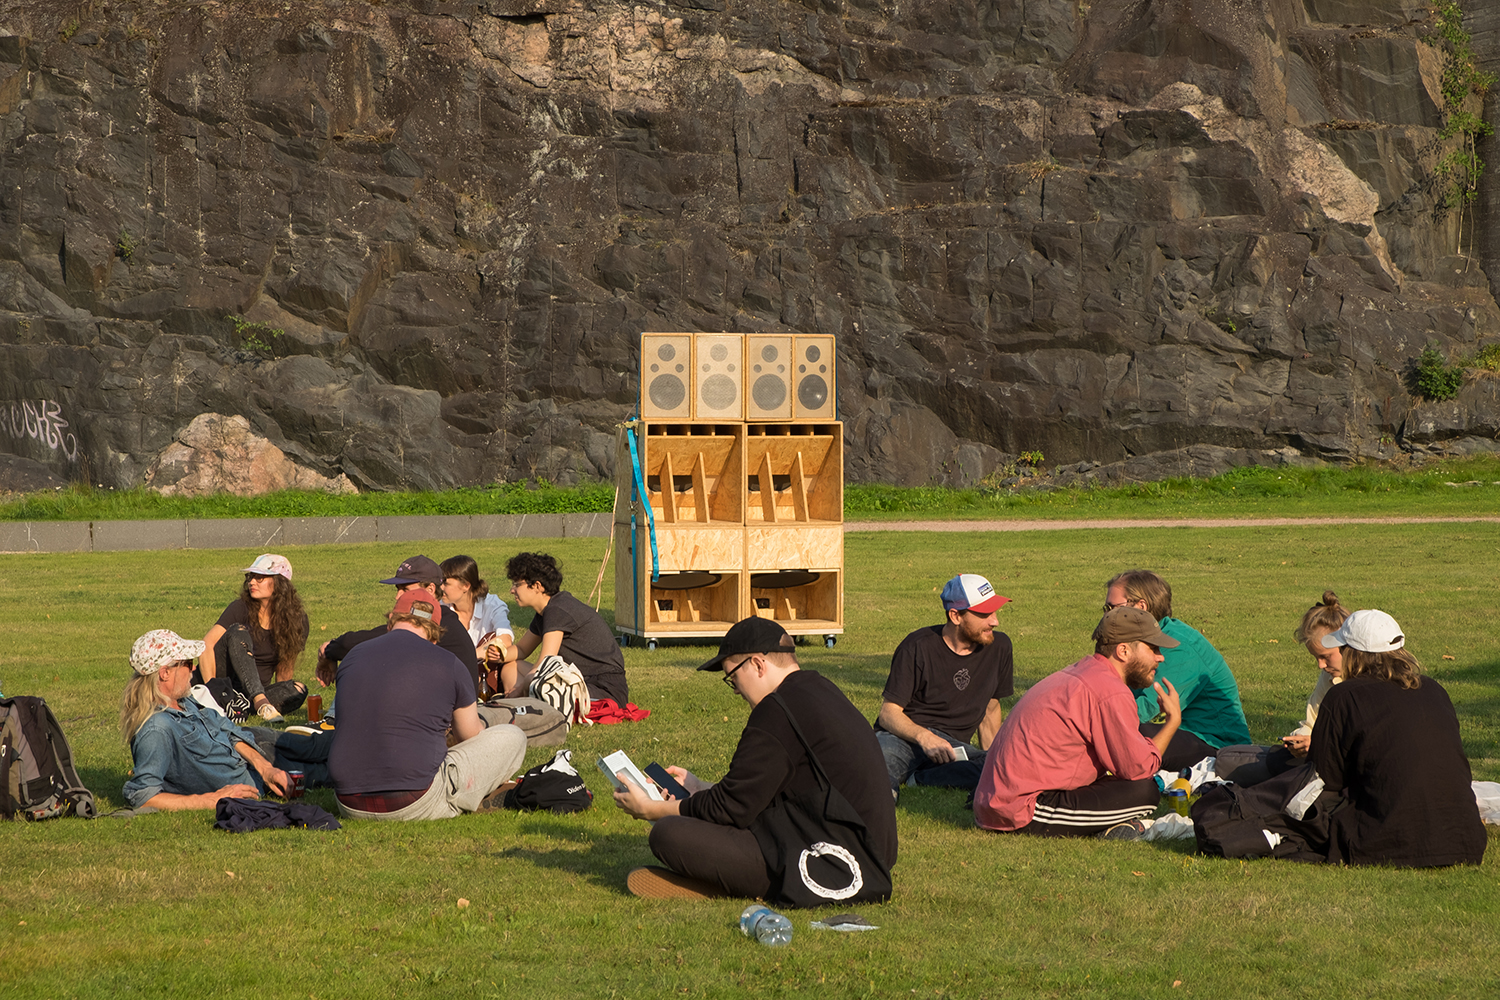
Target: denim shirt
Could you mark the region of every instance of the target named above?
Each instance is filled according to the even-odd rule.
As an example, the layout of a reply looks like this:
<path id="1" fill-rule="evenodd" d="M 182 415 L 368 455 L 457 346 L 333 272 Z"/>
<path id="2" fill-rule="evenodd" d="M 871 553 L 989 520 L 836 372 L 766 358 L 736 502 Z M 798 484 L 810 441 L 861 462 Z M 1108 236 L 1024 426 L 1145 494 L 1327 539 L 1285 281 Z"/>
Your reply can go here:
<path id="1" fill-rule="evenodd" d="M 134 773 L 123 785 L 123 794 L 133 808 L 139 808 L 160 792 L 189 795 L 211 792 L 230 784 L 247 784 L 263 790 L 261 779 L 234 747 L 239 741 L 256 746 L 253 735 L 240 729 L 218 714 L 202 708 L 190 698 L 183 698 L 180 709 L 162 709 L 150 716 L 132 739 L 131 748 L 134 761 Z"/>

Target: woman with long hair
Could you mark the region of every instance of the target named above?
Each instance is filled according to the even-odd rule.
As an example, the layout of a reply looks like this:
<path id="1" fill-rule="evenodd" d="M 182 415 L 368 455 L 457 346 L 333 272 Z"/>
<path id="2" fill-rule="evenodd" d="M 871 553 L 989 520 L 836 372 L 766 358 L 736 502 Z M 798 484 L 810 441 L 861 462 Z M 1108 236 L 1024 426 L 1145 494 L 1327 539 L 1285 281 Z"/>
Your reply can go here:
<path id="1" fill-rule="evenodd" d="M 310 623 L 292 581 L 292 569 L 288 560 L 279 554 L 262 554 L 246 570 L 240 596 L 228 606 L 204 638 L 205 648 L 199 667 L 205 683 L 222 675 L 229 685 L 250 700 L 253 709 L 262 719 L 271 722 L 282 721 L 283 714 L 299 708 L 306 698 L 307 686 L 293 679 L 297 662 L 307 643 Z"/>
<path id="2" fill-rule="evenodd" d="M 1334 814 L 1328 861 L 1350 864 L 1385 864 L 1403 867 L 1429 867 L 1481 862 L 1487 839 L 1472 789 L 1470 766 L 1462 748 L 1456 712 L 1443 686 L 1423 674 L 1419 662 L 1405 647 L 1405 636 L 1393 617 L 1379 610 L 1360 610 L 1348 616 L 1340 627 L 1321 636 L 1320 647 L 1340 652 L 1342 682 L 1324 695 L 1311 736 L 1309 757 L 1328 790 L 1341 792 L 1348 805 Z"/>
<path id="3" fill-rule="evenodd" d="M 477 562 L 468 555 L 455 555 L 439 564 L 443 579 L 441 585 L 443 602 L 455 611 L 475 645 L 478 660 L 488 665 L 488 674 L 498 671 L 505 660 L 505 649 L 514 642 L 514 634 L 509 621 L 507 605 L 500 598 L 489 592 L 487 581 L 480 577 Z M 497 690 L 498 674 L 492 680 L 486 675 L 488 690 Z"/>

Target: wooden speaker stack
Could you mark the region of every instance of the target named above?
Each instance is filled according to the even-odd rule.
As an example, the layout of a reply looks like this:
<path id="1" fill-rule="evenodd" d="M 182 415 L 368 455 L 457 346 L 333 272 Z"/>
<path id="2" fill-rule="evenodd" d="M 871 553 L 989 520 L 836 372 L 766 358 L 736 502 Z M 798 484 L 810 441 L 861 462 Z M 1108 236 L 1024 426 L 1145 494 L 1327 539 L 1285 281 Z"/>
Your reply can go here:
<path id="1" fill-rule="evenodd" d="M 829 646 L 843 629 L 843 434 L 836 417 L 835 344 L 833 335 L 750 335 L 711 333 L 647 333 L 642 335 L 640 420 L 622 436 L 617 462 L 620 500 L 615 510 L 616 630 L 654 645 L 660 637 L 720 637 L 737 621 L 754 614 L 776 619 L 793 635 L 821 634 Z"/>

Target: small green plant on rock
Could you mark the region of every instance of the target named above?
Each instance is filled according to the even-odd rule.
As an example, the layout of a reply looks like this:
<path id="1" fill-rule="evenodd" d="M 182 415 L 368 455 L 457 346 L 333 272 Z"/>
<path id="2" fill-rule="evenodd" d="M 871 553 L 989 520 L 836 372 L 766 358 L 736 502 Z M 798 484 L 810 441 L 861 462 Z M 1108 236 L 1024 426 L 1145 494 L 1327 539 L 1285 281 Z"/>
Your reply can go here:
<path id="1" fill-rule="evenodd" d="M 227 317 L 233 326 L 235 333 L 244 349 L 269 356 L 272 352 L 272 345 L 274 340 L 284 335 L 285 331 L 264 323 L 247 321 L 243 317 L 231 314 Z"/>
<path id="2" fill-rule="evenodd" d="M 1464 365 L 1449 365 L 1434 345 L 1429 344 L 1418 356 L 1414 368 L 1413 377 L 1416 389 L 1424 398 L 1435 401 L 1444 401 L 1454 399 L 1460 391 L 1464 376 Z"/>
<path id="3" fill-rule="evenodd" d="M 115 253 L 117 257 L 129 262 L 138 246 L 138 242 L 126 229 L 122 228 L 115 244 Z"/>
<path id="4" fill-rule="evenodd" d="M 1440 215 L 1454 208 L 1469 209 L 1477 198 L 1479 181 L 1486 165 L 1477 152 L 1479 142 L 1493 133 L 1494 129 L 1483 117 L 1483 99 L 1496 80 L 1495 74 L 1480 70 L 1469 32 L 1463 28 L 1463 12 L 1457 0 L 1437 0 L 1434 6 L 1435 32 L 1423 40 L 1444 50 L 1444 66 L 1441 82 L 1443 126 L 1438 134 L 1439 143 L 1457 142 L 1440 156 L 1432 172 L 1439 200 L 1435 210 Z M 1459 250 L 1463 247 L 1460 229 Z"/>

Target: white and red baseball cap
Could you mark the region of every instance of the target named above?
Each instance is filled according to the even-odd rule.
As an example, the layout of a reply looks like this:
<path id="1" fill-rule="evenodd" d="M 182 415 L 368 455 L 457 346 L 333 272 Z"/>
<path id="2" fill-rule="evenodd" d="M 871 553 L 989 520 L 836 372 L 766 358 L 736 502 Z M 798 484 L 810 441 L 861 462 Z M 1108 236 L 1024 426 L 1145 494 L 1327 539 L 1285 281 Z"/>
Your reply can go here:
<path id="1" fill-rule="evenodd" d="M 943 589 L 941 597 L 946 610 L 970 611 L 977 614 L 987 614 L 1010 602 L 1009 598 L 997 594 L 988 580 L 981 576 L 973 574 L 960 574 L 947 582 Z"/>

